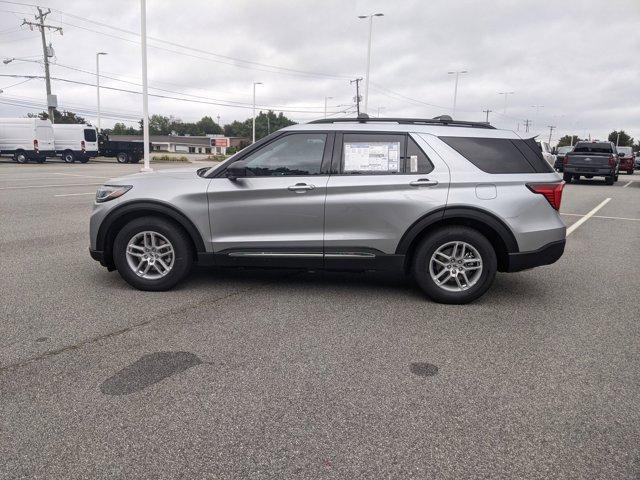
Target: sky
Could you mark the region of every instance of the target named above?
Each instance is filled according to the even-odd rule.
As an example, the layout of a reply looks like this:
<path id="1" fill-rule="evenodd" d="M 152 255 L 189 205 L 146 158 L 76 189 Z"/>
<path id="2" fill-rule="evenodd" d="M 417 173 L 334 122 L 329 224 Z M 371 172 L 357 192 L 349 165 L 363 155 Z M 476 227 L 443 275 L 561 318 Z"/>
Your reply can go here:
<path id="1" fill-rule="evenodd" d="M 176 117 L 184 121 L 196 121 L 206 114 L 224 124 L 251 117 L 253 82 L 263 83 L 255 87 L 258 109 L 280 111 L 298 123 L 323 117 L 326 96 L 328 116 L 354 116 L 355 78 L 365 77 L 369 21 L 357 16 L 383 12 L 373 22 L 368 113 L 373 116 L 430 118 L 442 114 L 453 115 L 455 76 L 447 72 L 465 70 L 459 77 L 455 118 L 483 121 L 489 109 L 489 121 L 496 126 L 525 133 L 525 120 L 531 121 L 530 132 L 547 138 L 553 125 L 552 142 L 567 133 L 603 139 L 613 129 L 621 129 L 640 140 L 640 0 L 423 0 L 369 1 L 197 0 L 177 1 L 147 0 L 148 73 L 150 113 Z M 46 33 L 56 55 L 51 59 L 52 91 L 58 98 L 59 108 L 76 111 L 96 125 L 96 52 L 108 53 L 100 58 L 102 128 L 111 127 L 117 121 L 133 126 L 142 115 L 140 24 L 140 1 L 41 0 L 40 7 L 52 9 L 45 23 L 63 28 L 63 33 Z M 23 76 L 43 76 L 42 49 L 39 32 L 20 25 L 24 19 L 34 21 L 35 3 L 0 0 L 0 57 L 16 59 L 0 66 L 0 117 L 16 117 L 43 110 L 47 102 L 44 81 Z M 361 95 L 365 97 L 365 81 L 361 81 Z M 500 92 L 509 92 L 506 105 Z"/>

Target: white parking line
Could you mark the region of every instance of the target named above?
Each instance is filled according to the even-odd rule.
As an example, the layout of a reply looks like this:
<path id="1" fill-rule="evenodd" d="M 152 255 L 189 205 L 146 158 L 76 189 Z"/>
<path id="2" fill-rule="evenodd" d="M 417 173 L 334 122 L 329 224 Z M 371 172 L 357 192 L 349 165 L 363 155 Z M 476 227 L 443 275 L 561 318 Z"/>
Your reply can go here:
<path id="1" fill-rule="evenodd" d="M 629 181 L 629 182 L 625 184 L 622 188 L 626 188 L 627 187 L 633 183 L 634 183 L 633 181 Z"/>
<path id="2" fill-rule="evenodd" d="M 610 216 L 593 215 L 592 218 L 607 219 L 617 220 L 632 221 L 640 221 L 640 218 L 617 217 Z M 582 214 L 566 213 L 561 213 L 561 215 L 569 216 L 584 217 L 584 215 Z"/>
<path id="3" fill-rule="evenodd" d="M 40 185 L 20 186 L 4 187 L 0 187 L 0 190 L 29 189 L 36 188 L 48 188 L 59 187 L 82 186 L 87 186 L 102 185 L 102 183 L 84 183 L 82 184 L 60 184 Z"/>
<path id="4" fill-rule="evenodd" d="M 607 198 L 604 200 L 589 212 L 569 227 L 567 229 L 566 235 L 568 236 L 572 233 L 590 218 L 596 214 L 599 210 L 611 200 L 611 198 Z"/>
<path id="5" fill-rule="evenodd" d="M 97 178 L 106 179 L 110 177 L 105 176 L 96 176 L 88 175 L 76 174 L 66 173 L 52 172 L 49 174 L 54 175 L 59 175 L 75 177 L 88 178 Z"/>
<path id="6" fill-rule="evenodd" d="M 53 196 L 55 197 L 66 197 L 71 196 L 90 195 L 95 195 L 95 192 L 87 192 L 85 193 L 77 193 L 63 194 L 59 194 Z"/>

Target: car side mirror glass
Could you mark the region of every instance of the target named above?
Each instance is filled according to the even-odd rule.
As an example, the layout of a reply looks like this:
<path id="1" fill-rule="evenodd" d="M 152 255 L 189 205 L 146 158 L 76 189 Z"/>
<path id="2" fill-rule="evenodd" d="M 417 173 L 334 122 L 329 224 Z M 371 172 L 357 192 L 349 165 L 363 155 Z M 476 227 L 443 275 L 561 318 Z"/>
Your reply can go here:
<path id="1" fill-rule="evenodd" d="M 239 178 L 242 178 L 247 176 L 246 162 L 242 160 L 234 162 L 228 166 L 225 173 L 228 179 L 233 181 Z"/>

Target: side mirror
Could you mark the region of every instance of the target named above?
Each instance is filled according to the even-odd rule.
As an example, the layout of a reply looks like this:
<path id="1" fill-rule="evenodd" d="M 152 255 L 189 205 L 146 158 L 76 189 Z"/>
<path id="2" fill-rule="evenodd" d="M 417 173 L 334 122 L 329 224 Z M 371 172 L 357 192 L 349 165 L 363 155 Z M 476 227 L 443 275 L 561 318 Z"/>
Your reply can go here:
<path id="1" fill-rule="evenodd" d="M 245 161 L 240 160 L 235 162 L 234 162 L 227 167 L 226 172 L 226 176 L 229 180 L 234 181 L 239 178 L 247 177 L 247 170 Z"/>

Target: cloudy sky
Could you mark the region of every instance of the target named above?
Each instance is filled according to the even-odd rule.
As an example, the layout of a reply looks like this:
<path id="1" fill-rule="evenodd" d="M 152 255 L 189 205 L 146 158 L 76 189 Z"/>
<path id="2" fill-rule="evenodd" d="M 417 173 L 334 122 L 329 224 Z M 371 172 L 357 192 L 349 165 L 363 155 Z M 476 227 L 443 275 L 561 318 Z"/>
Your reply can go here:
<path id="1" fill-rule="evenodd" d="M 273 108 L 300 122 L 322 117 L 327 96 L 329 115 L 340 116 L 352 111 L 355 89 L 349 80 L 365 74 L 368 22 L 356 16 L 379 12 L 385 15 L 374 19 L 369 102 L 369 114 L 385 116 L 426 117 L 452 113 L 454 78 L 448 71 L 468 70 L 459 80 L 456 117 L 481 121 L 490 108 L 490 121 L 499 127 L 524 131 L 524 119 L 533 121 L 532 132 L 549 134 L 548 125 L 555 125 L 554 138 L 569 132 L 601 138 L 619 127 L 640 139 L 640 0 L 495 0 L 297 1 L 147 0 L 148 68 L 151 113 L 171 115 L 190 122 L 208 114 L 224 123 L 251 116 L 252 84 L 258 81 L 257 102 L 260 108 Z M 96 122 L 95 53 L 102 50 L 109 55 L 101 57 L 103 128 L 119 121 L 134 125 L 141 114 L 140 12 L 138 0 L 44 0 L 40 5 L 52 9 L 46 23 L 63 27 L 64 35 L 46 34 L 55 51 L 51 73 L 60 108 L 76 111 Z M 21 116 L 45 106 L 44 80 L 20 77 L 43 74 L 40 34 L 20 25 L 24 17 L 31 21 L 36 7 L 26 1 L 0 1 L 0 57 L 17 59 L 0 67 L 0 116 Z M 514 92 L 504 109 L 502 91 Z"/>

